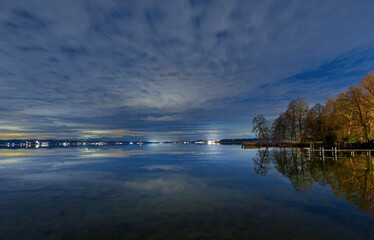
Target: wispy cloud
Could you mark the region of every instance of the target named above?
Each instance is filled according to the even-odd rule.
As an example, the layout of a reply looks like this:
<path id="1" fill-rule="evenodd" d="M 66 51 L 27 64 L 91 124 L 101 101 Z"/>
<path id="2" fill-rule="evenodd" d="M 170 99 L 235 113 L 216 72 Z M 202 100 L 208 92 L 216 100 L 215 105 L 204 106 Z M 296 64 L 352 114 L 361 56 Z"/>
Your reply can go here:
<path id="1" fill-rule="evenodd" d="M 140 120 L 149 121 L 158 121 L 162 122 L 167 121 L 165 122 L 170 121 L 176 121 L 182 119 L 179 116 L 175 115 L 168 115 L 164 116 L 148 116 L 140 119 Z"/>
<path id="2" fill-rule="evenodd" d="M 308 1 L 117 1 L 37 1 L 8 0 L 0 3 L 0 110 L 2 126 L 17 126 L 25 132 L 65 133 L 68 138 L 71 132 L 77 132 L 75 124 L 86 125 L 81 131 L 101 129 L 112 131 L 107 134 L 118 137 L 122 135 L 137 136 L 151 132 L 158 132 L 220 129 L 230 137 L 230 129 L 245 125 L 255 114 L 276 115 L 290 99 L 300 96 L 304 97 L 310 102 L 322 102 L 328 97 L 355 83 L 369 71 L 373 70 L 374 32 L 369 30 L 374 24 L 372 16 L 374 5 L 369 1 Z M 92 132 L 88 134 L 100 136 L 104 134 Z M 195 137 L 206 136 L 200 132 Z M 121 133 L 117 129 L 129 129 Z M 167 128 L 161 125 L 168 121 Z"/>
<path id="3" fill-rule="evenodd" d="M 81 137 L 84 138 L 100 138 L 104 137 L 115 138 L 121 138 L 125 136 L 144 136 L 145 132 L 135 131 L 128 130 L 124 129 L 119 129 L 117 130 L 86 130 L 81 132 Z"/>

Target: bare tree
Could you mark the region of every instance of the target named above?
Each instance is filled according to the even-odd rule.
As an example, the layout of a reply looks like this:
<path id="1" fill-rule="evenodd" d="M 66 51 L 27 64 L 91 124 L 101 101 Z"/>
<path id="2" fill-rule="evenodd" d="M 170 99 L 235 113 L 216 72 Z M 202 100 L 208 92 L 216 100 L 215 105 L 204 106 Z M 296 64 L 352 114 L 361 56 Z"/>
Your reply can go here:
<path id="1" fill-rule="evenodd" d="M 268 141 L 269 137 L 269 133 L 270 131 L 268 122 L 263 115 L 258 115 L 260 116 L 255 117 L 252 122 L 252 130 L 257 136 L 259 140 L 264 140 Z"/>
<path id="2" fill-rule="evenodd" d="M 281 113 L 279 117 L 273 122 L 271 131 L 272 133 L 272 138 L 277 140 L 284 141 L 288 138 L 290 134 L 290 130 L 289 126 L 290 126 L 285 113 Z"/>

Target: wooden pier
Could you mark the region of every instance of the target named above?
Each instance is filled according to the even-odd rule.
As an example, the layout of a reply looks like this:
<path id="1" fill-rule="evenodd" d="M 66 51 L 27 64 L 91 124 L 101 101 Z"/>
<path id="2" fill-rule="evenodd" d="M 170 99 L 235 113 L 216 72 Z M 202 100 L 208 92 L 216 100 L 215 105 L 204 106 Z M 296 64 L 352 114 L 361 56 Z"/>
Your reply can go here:
<path id="1" fill-rule="evenodd" d="M 243 142 L 241 143 L 241 147 L 245 149 L 247 148 L 251 149 L 252 148 L 273 147 L 290 148 L 300 148 L 310 146 L 309 143 L 303 143 L 295 142 L 297 143 L 291 142 L 268 142 L 254 141 L 252 142 Z"/>
<path id="2" fill-rule="evenodd" d="M 308 153 L 309 160 L 311 157 L 311 153 L 315 152 L 319 153 L 319 157 L 322 157 L 323 160 L 327 157 L 326 154 L 331 155 L 330 159 L 331 158 L 337 159 L 338 157 L 339 152 L 350 153 L 351 157 L 354 157 L 360 154 L 360 153 L 365 155 L 368 157 L 369 157 L 373 156 L 374 150 L 374 149 L 337 149 L 337 147 L 328 148 L 322 147 L 316 149 L 310 148 L 304 148 Z"/>

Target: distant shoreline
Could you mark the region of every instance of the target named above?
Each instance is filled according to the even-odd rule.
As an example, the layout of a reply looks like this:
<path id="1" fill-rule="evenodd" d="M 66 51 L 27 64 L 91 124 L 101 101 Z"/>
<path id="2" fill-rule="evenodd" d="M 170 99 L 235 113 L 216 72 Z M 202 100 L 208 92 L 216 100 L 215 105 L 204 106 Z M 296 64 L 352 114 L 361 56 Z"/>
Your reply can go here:
<path id="1" fill-rule="evenodd" d="M 155 144 L 198 144 L 205 145 L 203 144 L 212 145 L 216 144 L 229 145 L 240 145 L 244 142 L 257 142 L 259 139 L 233 139 L 211 140 L 203 140 L 181 141 L 156 141 L 158 142 L 150 141 L 144 141 L 140 140 L 136 141 L 116 141 L 94 140 L 63 140 L 49 139 L 45 140 L 35 139 L 22 140 L 16 139 L 11 140 L 0 140 L 0 148 L 12 149 L 27 148 L 48 148 L 69 147 L 92 146 L 109 146 L 132 145 Z"/>
<path id="2" fill-rule="evenodd" d="M 374 149 L 374 145 L 362 143 L 358 144 L 350 143 L 339 143 L 336 145 L 327 144 L 322 142 L 311 142 L 271 141 L 260 141 L 257 139 L 224 139 L 220 140 L 204 140 L 182 141 L 167 141 L 163 142 L 139 141 L 99 141 L 66 140 L 0 140 L 0 149 L 4 149 L 49 148 L 83 147 L 119 146 L 132 145 L 166 144 L 186 144 L 209 145 L 241 145 L 243 149 L 260 148 L 276 147 L 283 148 L 309 148 L 314 149 L 323 147 L 326 148 L 337 147 L 340 149 Z"/>

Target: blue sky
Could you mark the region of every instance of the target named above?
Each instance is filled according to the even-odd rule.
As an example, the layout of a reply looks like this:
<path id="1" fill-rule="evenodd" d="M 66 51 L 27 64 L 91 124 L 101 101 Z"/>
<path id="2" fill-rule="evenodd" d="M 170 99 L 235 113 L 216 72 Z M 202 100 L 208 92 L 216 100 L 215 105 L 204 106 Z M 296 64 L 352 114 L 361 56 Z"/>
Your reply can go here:
<path id="1" fill-rule="evenodd" d="M 318 102 L 323 102 L 352 85 L 356 85 L 367 73 L 374 70 L 374 4 L 370 1 L 359 0 L 353 1 L 213 1 L 208 0 L 172 1 L 107 1 L 3 0 L 0 5 L 0 138 L 79 138 L 102 137 L 129 140 L 184 140 L 204 138 L 232 138 L 247 137 L 251 135 L 251 119 L 258 114 L 264 114 L 270 121 L 287 107 L 288 102 L 302 96 L 311 106 Z"/>

